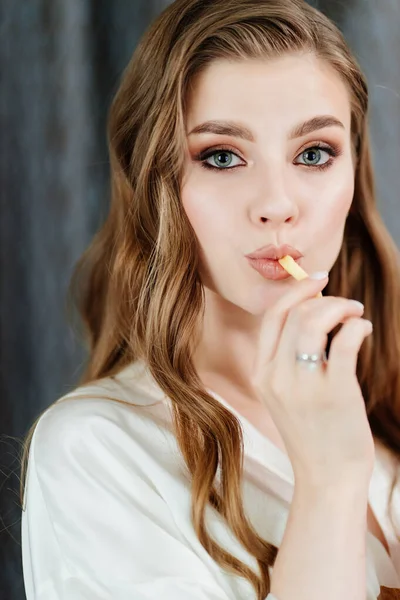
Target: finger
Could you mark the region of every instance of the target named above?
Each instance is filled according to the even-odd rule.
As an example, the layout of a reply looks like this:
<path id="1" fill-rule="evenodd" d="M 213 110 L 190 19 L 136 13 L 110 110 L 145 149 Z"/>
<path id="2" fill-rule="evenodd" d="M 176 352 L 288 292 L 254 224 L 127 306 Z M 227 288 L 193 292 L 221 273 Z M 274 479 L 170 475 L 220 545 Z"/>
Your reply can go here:
<path id="1" fill-rule="evenodd" d="M 283 363 L 293 362 L 296 352 L 311 354 L 320 354 L 325 350 L 328 339 L 328 334 L 339 324 L 352 317 L 359 317 L 363 314 L 364 308 L 360 303 L 345 298 L 329 296 L 322 299 L 310 299 L 292 310 L 289 315 L 282 332 L 280 344 L 277 353 L 277 359 Z"/>
<path id="2" fill-rule="evenodd" d="M 311 276 L 302 280 L 298 281 L 296 285 L 291 288 L 275 305 L 273 308 L 279 312 L 288 310 L 299 303 L 307 299 L 315 298 L 319 292 L 325 288 L 328 282 L 328 275 L 322 278 L 314 279 L 312 274 Z M 316 275 L 321 275 L 325 272 L 314 274 Z"/>
<path id="3" fill-rule="evenodd" d="M 368 319 L 352 318 L 347 321 L 333 339 L 331 344 L 326 374 L 342 378 L 356 373 L 358 358 L 358 353 L 365 338 L 372 333 L 373 329 L 372 323 Z"/>
<path id="4" fill-rule="evenodd" d="M 263 318 L 259 335 L 259 345 L 257 357 L 264 364 L 272 359 L 275 354 L 280 338 L 281 332 L 286 320 L 289 310 L 305 300 L 315 297 L 328 283 L 328 277 L 321 279 L 313 279 L 309 278 L 302 280 L 280 299 L 271 309 L 267 310 Z"/>

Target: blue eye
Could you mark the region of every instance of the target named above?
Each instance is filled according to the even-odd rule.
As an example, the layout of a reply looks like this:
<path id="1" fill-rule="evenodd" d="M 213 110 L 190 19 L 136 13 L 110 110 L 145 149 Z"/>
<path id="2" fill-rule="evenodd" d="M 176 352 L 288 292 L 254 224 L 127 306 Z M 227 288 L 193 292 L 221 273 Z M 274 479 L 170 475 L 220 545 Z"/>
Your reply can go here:
<path id="1" fill-rule="evenodd" d="M 233 161 L 233 157 L 239 158 L 231 151 L 225 150 L 220 149 L 213 152 L 212 153 L 202 157 L 202 162 L 203 166 L 212 168 L 216 168 L 222 170 L 229 168 L 233 168 L 238 165 L 231 166 Z M 214 160 L 214 164 L 204 162 L 210 159 Z"/>
<path id="2" fill-rule="evenodd" d="M 315 169 L 322 170 L 330 167 L 333 163 L 335 157 L 339 156 L 342 152 L 340 148 L 336 146 L 325 145 L 318 143 L 309 147 L 302 152 L 296 158 L 303 158 L 303 161 L 293 163 Z M 194 157 L 194 160 L 200 162 L 203 168 L 216 171 L 231 171 L 245 164 L 232 164 L 235 158 L 242 161 L 237 154 L 233 150 L 222 148 L 204 150 Z M 320 162 L 324 154 L 332 158 L 327 158 L 324 162 Z M 215 164 L 210 164 L 209 159 Z"/>
<path id="3" fill-rule="evenodd" d="M 311 166 L 315 166 L 322 167 L 328 163 L 329 163 L 329 156 L 335 155 L 330 152 L 331 149 L 325 147 L 323 148 L 317 146 L 315 147 L 311 147 L 307 149 L 298 156 L 304 157 L 304 161 L 296 164 L 303 164 Z M 320 162 L 323 152 L 328 156 L 324 162 Z"/>

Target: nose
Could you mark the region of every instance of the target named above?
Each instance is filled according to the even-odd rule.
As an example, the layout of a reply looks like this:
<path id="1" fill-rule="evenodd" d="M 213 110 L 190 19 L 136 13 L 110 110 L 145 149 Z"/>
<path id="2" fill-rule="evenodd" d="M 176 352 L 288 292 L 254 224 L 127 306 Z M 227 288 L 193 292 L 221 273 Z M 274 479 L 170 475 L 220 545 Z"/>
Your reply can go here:
<path id="1" fill-rule="evenodd" d="M 264 175 L 261 179 L 260 185 L 253 200 L 250 205 L 251 220 L 256 224 L 270 224 L 270 226 L 278 227 L 285 223 L 292 223 L 297 219 L 298 211 L 298 206 L 293 196 L 293 192 L 288 190 L 288 182 L 283 173 L 279 173 L 276 169 L 275 172 L 264 173 Z"/>

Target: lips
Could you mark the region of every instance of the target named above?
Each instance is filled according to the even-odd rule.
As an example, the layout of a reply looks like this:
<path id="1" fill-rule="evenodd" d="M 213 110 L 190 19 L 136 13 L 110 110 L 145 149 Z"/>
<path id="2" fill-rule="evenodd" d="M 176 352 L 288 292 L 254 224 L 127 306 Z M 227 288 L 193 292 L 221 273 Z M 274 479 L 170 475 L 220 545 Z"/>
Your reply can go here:
<path id="1" fill-rule="evenodd" d="M 269 245 L 259 249 L 253 253 L 246 256 L 252 268 L 262 275 L 265 279 L 276 280 L 288 279 L 291 275 L 282 267 L 278 261 L 281 258 L 288 255 L 297 261 L 303 257 L 302 253 L 293 247 L 288 245 L 284 245 L 280 247 Z"/>
<path id="2" fill-rule="evenodd" d="M 278 260 L 268 259 L 248 259 L 251 267 L 255 270 L 266 279 L 276 280 L 287 279 L 292 276 L 281 266 Z"/>
<path id="3" fill-rule="evenodd" d="M 301 252 L 295 248 L 291 246 L 286 244 L 279 247 L 271 244 L 261 248 L 250 254 L 246 255 L 247 258 L 252 259 L 267 259 L 276 261 L 283 257 L 287 255 L 291 256 L 295 261 L 303 256 Z"/>

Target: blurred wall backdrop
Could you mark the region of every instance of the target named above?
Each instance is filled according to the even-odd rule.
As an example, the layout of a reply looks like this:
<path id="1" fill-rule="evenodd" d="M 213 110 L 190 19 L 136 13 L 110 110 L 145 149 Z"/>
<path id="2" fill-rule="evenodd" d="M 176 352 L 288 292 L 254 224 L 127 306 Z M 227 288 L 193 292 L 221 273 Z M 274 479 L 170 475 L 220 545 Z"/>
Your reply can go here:
<path id="1" fill-rule="evenodd" d="M 38 413 L 73 386 L 80 372 L 85 354 L 66 319 L 66 290 L 74 264 L 107 214 L 108 198 L 108 162 L 105 127 L 107 110 L 123 70 L 147 24 L 170 2 L 160 0 L 2 0 L 0 7 L 1 44 L 0 49 L 1 94 L 0 113 L 1 140 L 0 155 L 1 208 L 0 219 L 0 479 L 0 600 L 21 600 L 25 598 L 21 568 L 20 533 L 20 510 L 18 497 L 20 440 Z M 400 138 L 400 5 L 399 0 L 310 0 L 340 26 L 368 77 L 371 97 L 371 126 L 379 204 L 387 225 L 398 245 L 400 238 L 399 192 Z"/>

